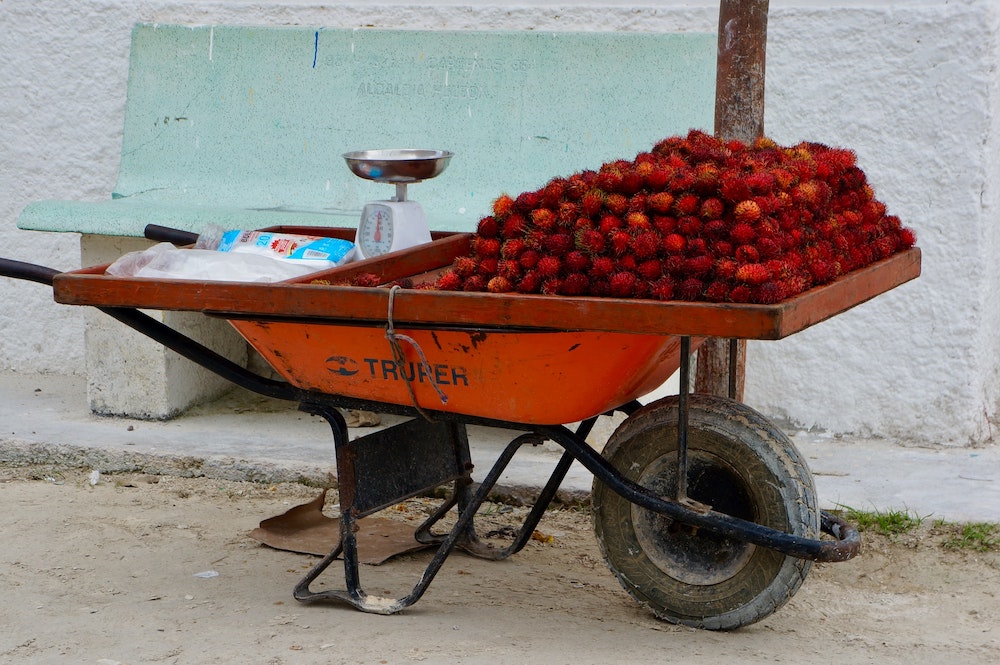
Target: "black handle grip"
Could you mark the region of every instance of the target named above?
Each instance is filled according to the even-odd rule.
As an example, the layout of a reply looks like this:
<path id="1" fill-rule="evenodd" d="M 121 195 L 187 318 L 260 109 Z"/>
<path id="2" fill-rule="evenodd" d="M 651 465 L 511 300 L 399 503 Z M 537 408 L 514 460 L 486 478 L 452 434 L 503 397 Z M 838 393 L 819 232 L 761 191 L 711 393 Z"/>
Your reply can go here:
<path id="1" fill-rule="evenodd" d="M 52 286 L 54 275 L 59 274 L 60 271 L 43 266 L 9 259 L 0 258 L 0 276 L 2 276 L 31 281 Z"/>
<path id="2" fill-rule="evenodd" d="M 153 224 L 148 224 L 144 230 L 144 237 L 148 239 L 163 242 L 169 242 L 175 245 L 188 245 L 196 243 L 198 239 L 198 234 L 191 232 Z"/>

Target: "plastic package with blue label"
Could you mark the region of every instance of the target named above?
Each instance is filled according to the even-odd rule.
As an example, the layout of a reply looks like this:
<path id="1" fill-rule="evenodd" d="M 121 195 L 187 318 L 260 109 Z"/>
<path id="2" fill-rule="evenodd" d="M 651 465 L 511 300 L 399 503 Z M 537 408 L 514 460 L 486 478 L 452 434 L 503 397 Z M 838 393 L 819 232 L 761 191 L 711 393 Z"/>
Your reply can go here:
<path id="1" fill-rule="evenodd" d="M 216 281 L 271 282 L 280 281 L 339 266 L 351 261 L 355 255 L 355 245 L 351 241 L 329 237 L 257 231 L 232 230 L 224 231 L 218 228 L 210 228 L 200 235 L 194 247 L 181 249 L 169 243 L 160 243 L 140 252 L 126 254 L 108 267 L 105 274 L 118 276 Z"/>

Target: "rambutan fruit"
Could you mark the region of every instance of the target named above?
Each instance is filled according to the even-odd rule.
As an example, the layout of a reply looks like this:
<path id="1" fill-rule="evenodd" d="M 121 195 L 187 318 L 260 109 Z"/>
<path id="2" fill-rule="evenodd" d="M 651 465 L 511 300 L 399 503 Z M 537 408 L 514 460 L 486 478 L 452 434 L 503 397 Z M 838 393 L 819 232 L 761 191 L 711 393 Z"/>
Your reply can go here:
<path id="1" fill-rule="evenodd" d="M 604 251 L 606 244 L 606 239 L 605 235 L 595 228 L 590 228 L 577 233 L 575 236 L 575 246 L 580 250 L 586 252 L 591 255 L 596 255 L 600 254 Z"/>
<path id="2" fill-rule="evenodd" d="M 543 242 L 543 250 L 553 256 L 561 257 L 571 251 L 574 246 L 573 238 L 569 234 L 563 233 L 553 233 L 545 238 Z"/>
<path id="3" fill-rule="evenodd" d="M 752 192 L 749 186 L 743 177 L 735 173 L 731 174 L 726 173 L 720 177 L 719 190 L 720 195 L 727 201 L 734 202 L 745 200 L 751 197 Z"/>
<path id="4" fill-rule="evenodd" d="M 606 297 L 610 295 L 610 286 L 608 278 L 591 279 L 589 290 L 589 295 L 600 297 Z"/>
<path id="5" fill-rule="evenodd" d="M 596 186 L 607 193 L 620 193 L 623 175 L 619 165 L 615 163 L 609 163 L 602 166 L 596 178 Z"/>
<path id="6" fill-rule="evenodd" d="M 685 274 L 687 267 L 687 258 L 682 255 L 673 254 L 666 257 L 663 261 L 663 271 L 667 274 L 674 276 L 681 276 Z"/>
<path id="7" fill-rule="evenodd" d="M 694 174 L 695 179 L 694 188 L 697 192 L 705 193 L 714 191 L 718 186 L 720 171 L 716 164 L 709 162 L 701 162 L 695 167 Z"/>
<path id="8" fill-rule="evenodd" d="M 500 232 L 502 238 L 506 239 L 521 238 L 527 232 L 528 226 L 526 218 L 522 215 L 518 213 L 512 213 L 503 222 L 502 228 Z"/>
<path id="9" fill-rule="evenodd" d="M 672 278 L 668 277 L 664 277 L 655 281 L 650 284 L 650 296 L 656 300 L 665 301 L 673 300 L 675 296 L 676 284 Z"/>
<path id="10" fill-rule="evenodd" d="M 760 195 L 763 194 L 770 194 L 774 189 L 776 185 L 776 180 L 772 173 L 768 171 L 757 171 L 747 175 L 745 179 L 746 184 L 754 194 Z"/>
<path id="11" fill-rule="evenodd" d="M 733 257 L 735 250 L 735 245 L 731 242 L 727 240 L 720 240 L 712 243 L 712 250 L 715 255 L 719 257 Z"/>
<path id="12" fill-rule="evenodd" d="M 480 292 L 485 290 L 487 282 L 485 276 L 478 274 L 474 274 L 464 279 L 462 290 L 470 292 Z"/>
<path id="13" fill-rule="evenodd" d="M 716 280 L 709 283 L 705 289 L 704 294 L 705 300 L 712 302 L 724 302 L 728 300 L 730 288 L 729 284 L 727 282 L 720 280 Z"/>
<path id="14" fill-rule="evenodd" d="M 617 193 L 610 193 L 604 199 L 604 207 L 614 215 L 620 216 L 627 212 L 629 199 L 625 196 Z"/>
<path id="15" fill-rule="evenodd" d="M 563 279 L 558 277 L 550 277 L 543 280 L 541 284 L 540 291 L 542 294 L 551 295 L 556 295 L 560 294 L 563 282 Z"/>
<path id="16" fill-rule="evenodd" d="M 563 200 L 568 182 L 563 178 L 556 177 L 549 181 L 542 189 L 540 193 L 539 198 L 541 204 L 552 209 L 558 209 Z"/>
<path id="17" fill-rule="evenodd" d="M 577 296 L 587 294 L 590 285 L 590 281 L 584 274 L 577 272 L 570 273 L 563 279 L 560 290 L 561 294 L 569 296 Z"/>
<path id="18" fill-rule="evenodd" d="M 494 293 L 506 293 L 513 290 L 513 286 L 511 282 L 508 278 L 501 276 L 495 276 L 488 281 L 487 286 L 487 291 Z"/>
<path id="19" fill-rule="evenodd" d="M 518 261 L 521 266 L 526 270 L 530 270 L 536 267 L 541 255 L 536 249 L 525 249 L 520 255 Z"/>
<path id="20" fill-rule="evenodd" d="M 755 246 L 746 244 L 737 247 L 734 254 L 736 260 L 741 263 L 755 263 L 759 261 L 759 253 Z"/>
<path id="21" fill-rule="evenodd" d="M 663 249 L 667 254 L 679 255 L 683 253 L 687 245 L 687 241 L 683 235 L 677 233 L 673 233 L 663 237 L 661 244 Z"/>
<path id="22" fill-rule="evenodd" d="M 499 240 L 495 238 L 481 237 L 478 236 L 473 238 L 471 246 L 474 255 L 480 258 L 491 257 L 499 257 L 501 245 Z"/>
<path id="23" fill-rule="evenodd" d="M 688 275 L 701 277 L 711 272 L 715 265 L 715 261 L 710 255 L 702 254 L 703 255 L 694 256 L 687 258 L 685 265 L 685 271 Z"/>
<path id="24" fill-rule="evenodd" d="M 654 215 L 652 219 L 652 226 L 664 237 L 675 232 L 677 225 L 677 221 L 675 217 L 662 215 Z"/>
<path id="25" fill-rule="evenodd" d="M 736 303 L 747 303 L 752 302 L 752 290 L 750 286 L 743 284 L 732 287 L 729 293 L 729 301 Z"/>
<path id="26" fill-rule="evenodd" d="M 734 278 L 739 264 L 734 260 L 730 258 L 719 258 L 716 262 L 714 268 L 714 273 L 717 278 L 724 280 L 728 280 Z"/>
<path id="27" fill-rule="evenodd" d="M 662 263 L 657 259 L 647 259 L 647 260 L 640 262 L 636 268 L 636 271 L 639 276 L 648 281 L 656 280 L 663 275 Z"/>
<path id="28" fill-rule="evenodd" d="M 709 253 L 708 241 L 701 237 L 688 238 L 687 249 L 687 254 L 690 256 L 696 256 Z"/>
<path id="29" fill-rule="evenodd" d="M 515 200 L 515 208 L 524 213 L 528 213 L 538 207 L 539 197 L 538 193 L 533 191 L 528 191 L 518 195 Z"/>
<path id="30" fill-rule="evenodd" d="M 570 227 L 574 226 L 579 217 L 580 209 L 577 204 L 569 201 L 564 201 L 557 206 L 557 222 L 559 226 Z"/>
<path id="31" fill-rule="evenodd" d="M 669 183 L 673 175 L 673 170 L 665 165 L 657 164 L 645 177 L 646 186 L 650 191 L 657 192 L 662 191 Z"/>
<path id="32" fill-rule="evenodd" d="M 540 275 L 535 271 L 527 271 L 515 285 L 515 289 L 521 293 L 537 293 L 540 291 L 542 280 Z"/>
<path id="33" fill-rule="evenodd" d="M 567 253 L 564 259 L 564 264 L 568 272 L 573 273 L 582 273 L 588 270 L 591 265 L 591 260 L 589 255 L 583 251 L 575 250 Z"/>
<path id="34" fill-rule="evenodd" d="M 751 224 L 744 222 L 735 224 L 729 234 L 732 241 L 739 245 L 751 244 L 756 237 L 756 231 Z"/>
<path id="35" fill-rule="evenodd" d="M 497 274 L 513 281 L 519 279 L 523 271 L 520 263 L 516 260 L 505 259 L 498 262 L 497 269 Z"/>
<path id="36" fill-rule="evenodd" d="M 608 234 L 607 238 L 608 244 L 612 252 L 616 255 L 623 255 L 629 250 L 631 243 L 631 235 L 626 231 L 622 229 L 615 229 Z"/>
<path id="37" fill-rule="evenodd" d="M 644 177 L 634 168 L 630 166 L 622 171 L 621 177 L 617 191 L 627 196 L 631 196 L 637 193 L 644 185 Z"/>
<path id="38" fill-rule="evenodd" d="M 546 208 L 535 208 L 530 213 L 531 223 L 537 228 L 547 232 L 553 231 L 557 224 L 557 216 L 553 211 Z"/>
<path id="39" fill-rule="evenodd" d="M 538 261 L 535 269 L 543 279 L 546 279 L 558 276 L 562 270 L 562 261 L 557 257 L 549 255 L 550 256 L 541 256 Z"/>
<path id="40" fill-rule="evenodd" d="M 476 233 L 479 236 L 489 238 L 497 238 L 500 230 L 500 225 L 495 217 L 491 216 L 487 216 L 478 221 Z"/>
<path id="41" fill-rule="evenodd" d="M 901 249 L 908 249 L 912 247 L 916 244 L 916 234 L 911 228 L 905 227 L 899 230 L 899 244 Z"/>
<path id="42" fill-rule="evenodd" d="M 477 262 L 472 256 L 462 256 L 456 258 L 453 264 L 453 270 L 463 279 L 471 275 L 475 274 L 477 267 Z"/>
<path id="43" fill-rule="evenodd" d="M 726 223 L 720 219 L 711 219 L 706 221 L 702 227 L 702 235 L 710 239 L 720 239 L 727 236 L 729 229 Z"/>
<path id="44" fill-rule="evenodd" d="M 676 294 L 679 299 L 687 301 L 693 301 L 697 300 L 702 296 L 705 286 L 703 281 L 695 277 L 690 277 L 680 282 L 676 288 Z"/>
<path id="45" fill-rule="evenodd" d="M 697 216 L 691 215 L 687 215 L 679 218 L 678 221 L 678 231 L 690 239 L 699 234 L 702 228 L 702 222 Z"/>
<path id="46" fill-rule="evenodd" d="M 611 257 L 605 256 L 595 256 L 592 260 L 591 266 L 588 275 L 595 280 L 609 277 L 615 270 L 617 266 L 615 261 Z"/>
<path id="47" fill-rule="evenodd" d="M 714 197 L 703 199 L 699 212 L 699 216 L 705 220 L 714 220 L 720 218 L 724 213 L 725 207 L 721 199 Z"/>
<path id="48" fill-rule="evenodd" d="M 756 244 L 760 257 L 764 259 L 770 259 L 777 256 L 782 252 L 777 242 L 771 237 L 763 237 L 758 240 Z"/>
<path id="49" fill-rule="evenodd" d="M 636 296 L 637 291 L 638 279 L 634 273 L 626 271 L 618 271 L 611 275 L 609 281 L 610 292 L 613 297 L 622 298 L 631 298 Z"/>
<path id="50" fill-rule="evenodd" d="M 660 247 L 660 236 L 653 231 L 648 230 L 640 232 L 632 238 L 631 243 L 632 252 L 640 259 L 655 257 L 659 251 Z"/>
<path id="51" fill-rule="evenodd" d="M 479 259 L 476 271 L 479 274 L 488 277 L 495 275 L 497 272 L 499 261 L 496 257 L 487 257 Z"/>
<path id="52" fill-rule="evenodd" d="M 618 268 L 624 270 L 634 272 L 637 268 L 639 262 L 635 255 L 628 253 L 617 258 L 616 263 Z"/>
<path id="53" fill-rule="evenodd" d="M 635 232 L 646 230 L 651 228 L 651 223 L 649 218 L 644 212 L 634 211 L 627 213 L 624 219 L 626 227 Z"/>
<path id="54" fill-rule="evenodd" d="M 752 290 L 752 298 L 754 302 L 762 304 L 775 304 L 785 299 L 786 295 L 784 286 L 781 282 L 772 280 L 764 283 Z"/>
<path id="55" fill-rule="evenodd" d="M 434 286 L 435 289 L 451 291 L 459 290 L 462 288 L 463 280 L 454 270 L 448 270 L 440 275 L 440 277 L 435 281 Z"/>
<path id="56" fill-rule="evenodd" d="M 772 279 L 771 271 L 767 267 L 762 264 L 756 263 L 747 263 L 738 267 L 735 274 L 735 279 L 740 282 L 751 285 L 759 285 Z"/>
<path id="57" fill-rule="evenodd" d="M 646 198 L 647 207 L 652 211 L 656 213 L 668 213 L 671 209 L 674 203 L 674 197 L 671 193 L 664 191 L 657 191 Z"/>
<path id="58" fill-rule="evenodd" d="M 591 217 L 596 217 L 600 212 L 604 205 L 604 193 L 596 189 L 591 189 L 584 194 L 580 200 L 579 208 L 582 214 Z"/>
<path id="59" fill-rule="evenodd" d="M 752 200 L 744 200 L 736 204 L 733 211 L 734 216 L 737 222 L 751 224 L 760 219 L 762 212 L 758 203 Z"/>
<path id="60" fill-rule="evenodd" d="M 527 249 L 526 245 L 523 239 L 519 238 L 515 238 L 504 241 L 501 246 L 500 256 L 505 259 L 518 259 L 522 253 Z"/>
<path id="61" fill-rule="evenodd" d="M 828 283 L 837 277 L 837 267 L 834 261 L 820 258 L 808 262 L 806 268 L 811 276 L 814 283 L 819 284 Z"/>
<path id="62" fill-rule="evenodd" d="M 515 203 L 514 199 L 506 193 L 504 193 L 494 200 L 492 207 L 493 215 L 502 220 L 514 211 Z"/>
<path id="63" fill-rule="evenodd" d="M 676 198 L 674 205 L 674 209 L 679 216 L 692 215 L 696 215 L 701 205 L 701 200 L 697 195 L 691 194 L 684 194 Z"/>
<path id="64" fill-rule="evenodd" d="M 599 219 L 598 230 L 605 235 L 609 234 L 614 230 L 622 228 L 624 224 L 623 220 L 619 217 L 611 214 L 605 214 Z"/>

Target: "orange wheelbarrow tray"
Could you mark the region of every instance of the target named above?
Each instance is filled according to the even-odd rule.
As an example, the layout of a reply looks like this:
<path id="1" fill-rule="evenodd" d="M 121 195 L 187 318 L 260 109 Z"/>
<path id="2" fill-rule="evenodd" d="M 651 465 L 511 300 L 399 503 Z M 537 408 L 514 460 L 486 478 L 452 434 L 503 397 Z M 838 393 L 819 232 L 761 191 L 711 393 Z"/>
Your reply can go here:
<path id="1" fill-rule="evenodd" d="M 729 629 L 755 622 L 777 609 L 797 590 L 813 561 L 843 561 L 857 554 L 861 541 L 856 531 L 838 517 L 818 510 L 809 468 L 785 435 L 762 415 L 735 401 L 688 394 L 690 354 L 705 337 L 778 340 L 844 311 L 920 275 L 920 252 L 913 248 L 774 306 L 533 295 L 448 292 L 398 287 L 398 281 L 429 282 L 470 249 L 469 233 L 437 233 L 429 244 L 278 283 L 237 283 L 112 277 L 103 265 L 65 273 L 0 258 L 0 275 L 51 284 L 58 303 L 95 306 L 143 334 L 246 389 L 298 403 L 302 410 L 323 417 L 333 430 L 341 508 L 341 542 L 302 579 L 292 593 L 300 601 L 340 600 L 369 613 L 392 614 L 418 601 L 455 546 L 482 558 L 503 559 L 524 547 L 574 460 L 594 474 L 593 507 L 596 533 L 607 562 L 628 593 L 665 620 L 706 628 Z M 384 598 L 368 594 L 361 585 L 355 528 L 358 519 L 445 484 L 453 484 L 451 495 L 415 533 L 416 540 L 438 548 L 416 585 L 404 597 Z M 553 440 L 565 451 L 517 534 L 502 547 L 479 540 L 474 517 L 519 448 Z M 284 379 L 279 381 L 255 374 L 140 312 L 138 308 L 195 311 L 228 320 Z M 476 488 L 465 427 L 472 423 L 519 432 Z M 340 409 L 359 409 L 410 416 L 404 422 L 351 440 Z M 618 410 L 628 415 L 600 454 L 585 441 L 598 418 Z M 310 586 L 335 559 L 343 557 L 345 589 L 313 591 Z M 637 401 L 680 369 L 680 394 L 644 406 Z M 194 235 L 151 227 L 146 236 L 182 244 L 193 242 Z M 352 239 L 354 230 L 276 227 L 278 231 L 319 233 Z M 374 273 L 382 287 L 350 287 L 354 276 Z M 454 507 L 459 517 L 447 533 L 433 529 Z"/>

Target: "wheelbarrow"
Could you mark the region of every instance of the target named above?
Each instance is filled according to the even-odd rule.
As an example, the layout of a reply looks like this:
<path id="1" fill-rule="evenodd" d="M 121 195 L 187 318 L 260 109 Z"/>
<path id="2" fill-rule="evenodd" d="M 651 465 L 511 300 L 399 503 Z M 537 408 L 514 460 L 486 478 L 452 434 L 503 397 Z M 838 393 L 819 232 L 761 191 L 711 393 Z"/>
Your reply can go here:
<path id="1" fill-rule="evenodd" d="M 755 622 L 774 612 L 800 588 L 813 562 L 847 561 L 859 552 L 859 532 L 837 516 L 820 510 L 808 464 L 778 427 L 744 403 L 689 392 L 689 357 L 705 337 L 778 340 L 844 311 L 920 275 L 920 250 L 913 248 L 772 306 L 535 295 L 450 292 L 404 287 L 429 281 L 470 250 L 470 233 L 436 233 L 431 243 L 283 282 L 247 283 L 113 277 L 101 266 L 66 272 L 0 258 L 0 275 L 50 284 L 58 303 L 94 306 L 159 343 L 236 384 L 259 394 L 296 402 L 301 410 L 325 418 L 333 431 L 341 513 L 341 540 L 293 589 L 299 602 L 338 601 L 369 613 L 394 614 L 418 601 L 455 547 L 480 558 L 501 560 L 524 548 L 575 460 L 593 474 L 592 511 L 596 539 L 611 570 L 629 595 L 667 621 L 711 629 L 732 629 Z M 359 519 L 444 486 L 452 489 L 430 517 L 415 530 L 416 541 L 438 547 L 411 592 L 391 599 L 368 593 L 361 582 L 356 532 Z M 476 531 L 476 514 L 519 449 L 548 440 L 564 450 L 519 530 L 502 546 L 484 541 Z M 138 309 L 197 311 L 229 321 L 283 378 L 274 380 L 247 370 L 145 314 Z M 466 429 L 470 424 L 518 432 L 476 486 Z M 351 440 L 340 409 L 359 409 L 408 417 L 400 423 Z M 597 420 L 618 411 L 626 416 L 599 453 L 586 440 Z M 313 590 L 311 586 L 338 557 L 344 560 L 344 588 Z M 638 401 L 680 370 L 679 394 L 644 405 Z M 195 235 L 150 226 L 146 236 L 182 245 L 194 242 Z M 276 227 L 269 230 L 353 238 L 353 229 Z M 377 275 L 378 287 L 351 286 L 360 274 Z M 449 531 L 437 530 L 451 511 L 458 515 Z"/>

